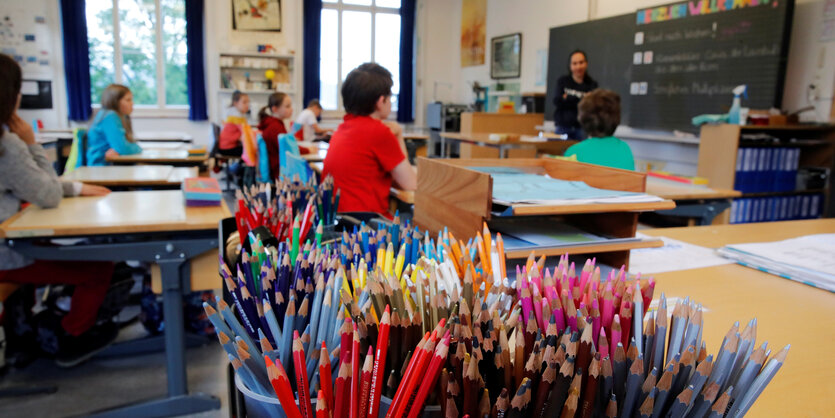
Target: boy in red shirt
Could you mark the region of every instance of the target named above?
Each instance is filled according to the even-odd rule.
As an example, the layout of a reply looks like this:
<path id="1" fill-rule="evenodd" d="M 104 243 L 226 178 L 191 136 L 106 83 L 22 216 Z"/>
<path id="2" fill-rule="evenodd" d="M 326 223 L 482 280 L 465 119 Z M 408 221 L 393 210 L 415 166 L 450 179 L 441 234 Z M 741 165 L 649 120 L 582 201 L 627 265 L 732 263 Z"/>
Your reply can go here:
<path id="1" fill-rule="evenodd" d="M 341 92 L 346 113 L 344 120 L 333 134 L 323 168 L 323 176 L 333 175 L 336 190 L 341 190 L 340 212 L 360 211 L 381 213 L 390 216 L 387 212 L 390 189 L 393 181 L 403 190 L 416 190 L 416 172 L 406 159 L 405 146 L 383 122 L 391 112 L 391 88 L 393 84 L 390 72 L 378 64 L 366 62 L 350 72 L 343 84 Z"/>

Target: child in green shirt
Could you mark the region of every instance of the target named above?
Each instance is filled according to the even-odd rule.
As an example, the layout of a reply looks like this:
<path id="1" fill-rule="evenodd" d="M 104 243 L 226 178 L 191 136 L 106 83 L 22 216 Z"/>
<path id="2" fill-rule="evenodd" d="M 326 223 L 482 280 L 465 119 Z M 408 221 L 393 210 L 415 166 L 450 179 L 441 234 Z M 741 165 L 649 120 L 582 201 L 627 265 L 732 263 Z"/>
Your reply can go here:
<path id="1" fill-rule="evenodd" d="M 575 155 L 579 162 L 587 163 L 628 170 L 635 170 L 634 158 L 628 144 L 612 135 L 620 122 L 620 96 L 611 90 L 597 89 L 585 95 L 578 105 L 578 120 L 583 130 L 589 138 L 568 148 L 565 153 L 565 157 Z"/>

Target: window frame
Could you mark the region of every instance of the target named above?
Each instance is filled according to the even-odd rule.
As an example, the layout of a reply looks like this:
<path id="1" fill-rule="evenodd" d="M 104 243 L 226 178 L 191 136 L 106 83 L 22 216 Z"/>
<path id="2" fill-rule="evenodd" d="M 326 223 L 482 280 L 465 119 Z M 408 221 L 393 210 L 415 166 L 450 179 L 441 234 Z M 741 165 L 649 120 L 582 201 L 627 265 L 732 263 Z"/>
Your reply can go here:
<path id="1" fill-rule="evenodd" d="M 342 0 L 337 0 L 333 2 L 322 1 L 322 10 L 328 9 L 337 11 L 337 81 L 336 89 L 337 95 L 337 109 L 323 109 L 323 119 L 341 119 L 345 114 L 344 107 L 341 94 L 340 94 L 343 82 L 342 65 L 342 25 L 343 11 L 371 12 L 371 62 L 376 62 L 376 18 L 378 13 L 389 14 L 393 14 L 400 17 L 400 8 L 377 6 L 377 0 L 371 0 L 372 5 L 365 5 L 347 4 Z M 393 108 L 391 113 L 387 119 L 396 120 L 397 108 Z M 321 66 L 321 54 L 319 58 Z"/>
<path id="2" fill-rule="evenodd" d="M 135 118 L 183 118 L 188 117 L 190 104 L 166 104 L 165 58 L 162 32 L 163 28 L 163 20 L 161 0 L 154 0 L 155 14 L 155 22 L 154 29 L 155 35 L 156 83 L 157 103 L 152 105 L 144 104 L 134 104 L 134 111 L 131 116 Z M 124 84 L 123 71 L 122 41 L 120 36 L 119 5 L 119 0 L 111 0 L 112 6 L 113 33 L 114 69 L 114 83 Z M 101 103 L 93 103 L 92 107 L 97 110 L 101 107 Z"/>

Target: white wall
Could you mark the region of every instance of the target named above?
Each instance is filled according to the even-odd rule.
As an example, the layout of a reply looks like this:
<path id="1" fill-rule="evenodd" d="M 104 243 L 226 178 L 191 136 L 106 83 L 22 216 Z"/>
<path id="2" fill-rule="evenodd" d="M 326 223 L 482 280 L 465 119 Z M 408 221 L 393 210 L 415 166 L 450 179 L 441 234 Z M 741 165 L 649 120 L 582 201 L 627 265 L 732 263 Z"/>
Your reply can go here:
<path id="1" fill-rule="evenodd" d="M 522 92 L 545 92 L 545 86 L 535 86 L 536 50 L 548 48 L 548 34 L 551 27 L 567 25 L 593 19 L 609 17 L 633 12 L 638 9 L 671 3 L 666 0 L 487 0 L 487 19 L 486 38 L 488 45 L 492 37 L 518 32 L 522 33 L 522 67 L 519 81 Z M 419 0 L 418 5 L 418 105 L 419 114 L 416 122 L 421 124 L 426 103 L 432 101 L 432 88 L 435 81 L 452 83 L 454 88 L 438 87 L 439 100 L 467 103 L 474 101 L 469 85 L 476 80 L 483 84 L 493 83 L 489 76 L 490 52 L 488 48 L 485 58 L 485 65 L 462 68 L 460 64 L 460 33 L 461 1 L 431 0 Z M 784 109 L 792 111 L 807 105 L 807 87 L 814 82 L 818 87 L 817 111 L 802 114 L 804 120 L 828 121 L 835 84 L 835 41 L 821 42 L 819 38 L 823 22 L 824 0 L 797 0 L 792 27 L 792 35 L 783 104 Z"/>
<path id="2" fill-rule="evenodd" d="M 282 32 L 272 32 L 234 31 L 232 27 L 232 16 L 231 3 L 227 0 L 219 1 L 206 1 L 206 49 L 206 76 L 209 105 L 209 118 L 214 121 L 221 121 L 222 111 L 228 104 L 231 94 L 219 95 L 220 75 L 218 59 L 221 52 L 257 52 L 257 44 L 270 44 L 277 50 L 273 53 L 295 55 L 293 66 L 295 93 L 292 94 L 294 102 L 294 115 L 302 111 L 302 19 L 303 13 L 301 1 L 295 0 L 285 0 L 281 2 L 282 20 Z M 253 115 L 265 104 L 267 95 L 252 95 L 251 98 Z"/>

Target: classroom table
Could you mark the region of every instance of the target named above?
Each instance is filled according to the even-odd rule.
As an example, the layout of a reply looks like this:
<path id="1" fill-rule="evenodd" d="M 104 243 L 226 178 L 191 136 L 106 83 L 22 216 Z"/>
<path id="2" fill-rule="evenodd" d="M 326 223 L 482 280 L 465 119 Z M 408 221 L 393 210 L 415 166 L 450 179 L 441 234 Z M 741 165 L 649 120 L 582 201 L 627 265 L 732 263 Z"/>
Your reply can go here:
<path id="1" fill-rule="evenodd" d="M 316 162 L 321 162 L 325 159 L 329 147 L 327 143 L 321 142 L 313 142 L 301 141 L 297 143 L 300 147 L 304 147 L 309 149 L 311 153 L 301 155 L 301 158 L 311 163 Z"/>
<path id="2" fill-rule="evenodd" d="M 687 296 L 704 306 L 704 337 L 709 353 L 716 354 L 724 336 L 734 322 L 739 321 L 741 331 L 750 319 L 757 318 L 757 344 L 768 341 L 773 355 L 787 344 L 792 344 L 786 362 L 752 407 L 747 417 L 832 416 L 835 393 L 835 368 L 831 360 L 831 345 L 835 338 L 835 295 L 829 292 L 736 264 L 655 274 L 656 283 L 655 296 L 665 293 L 668 298 L 683 298 Z M 642 230 L 641 233 L 652 236 L 663 236 L 710 248 L 717 248 L 729 244 L 783 240 L 810 234 L 835 233 L 835 219 L 811 220 Z"/>
<path id="3" fill-rule="evenodd" d="M 741 196 L 741 192 L 727 189 L 717 189 L 696 185 L 689 185 L 677 182 L 648 176 L 646 183 L 646 193 L 676 202 L 676 208 L 668 210 L 662 210 L 654 212 L 659 215 L 686 217 L 690 226 L 711 224 L 715 218 L 731 207 L 732 199 Z"/>
<path id="4" fill-rule="evenodd" d="M 499 158 L 507 158 L 509 150 L 514 149 L 537 149 L 539 145 L 546 144 L 552 142 L 563 142 L 567 144 L 572 144 L 576 141 L 569 141 L 559 135 L 544 135 L 536 136 L 513 134 L 499 134 L 502 135 L 509 135 L 509 138 L 496 141 L 490 139 L 490 133 L 470 133 L 440 132 L 441 142 L 441 158 L 447 158 L 447 141 L 462 143 L 495 148 L 499 149 Z"/>
<path id="5" fill-rule="evenodd" d="M 194 167 L 176 167 L 164 165 L 137 165 L 133 166 L 90 166 L 78 167 L 73 171 L 62 176 L 63 181 L 76 181 L 108 187 L 179 187 L 186 177 L 198 177 L 198 169 Z"/>
<path id="6" fill-rule="evenodd" d="M 198 166 L 204 164 L 209 158 L 208 153 L 197 155 L 189 155 L 188 150 L 182 149 L 145 149 L 138 154 L 111 156 L 106 157 L 107 162 L 115 164 L 161 164 L 183 166 Z"/>
<path id="7" fill-rule="evenodd" d="M 164 335 L 115 344 L 107 350 L 123 354 L 132 354 L 153 351 L 165 342 L 168 389 L 165 397 L 102 412 L 103 416 L 114 417 L 137 416 L 170 416 L 196 413 L 220 408 L 220 400 L 201 393 L 189 394 L 187 389 L 185 343 L 182 296 L 191 289 L 188 281 L 191 259 L 218 248 L 218 226 L 220 221 L 231 215 L 225 205 L 210 207 L 185 207 L 182 191 L 162 191 L 115 192 L 105 196 L 64 198 L 57 208 L 47 209 L 30 206 L 0 224 L 0 237 L 5 238 L 10 248 L 36 259 L 55 260 L 113 261 L 138 260 L 157 264 L 161 272 L 163 287 L 163 306 L 166 323 Z M 87 238 L 74 245 L 49 245 L 50 238 Z"/>

